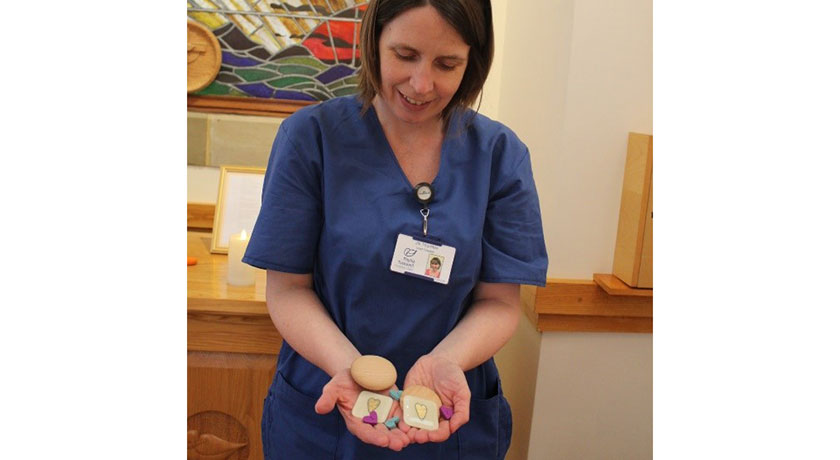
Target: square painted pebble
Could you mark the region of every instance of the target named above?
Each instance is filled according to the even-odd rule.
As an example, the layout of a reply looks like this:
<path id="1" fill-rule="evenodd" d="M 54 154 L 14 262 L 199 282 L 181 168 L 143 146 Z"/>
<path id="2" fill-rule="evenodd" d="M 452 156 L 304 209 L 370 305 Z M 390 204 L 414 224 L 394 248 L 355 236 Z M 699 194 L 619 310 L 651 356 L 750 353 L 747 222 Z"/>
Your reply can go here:
<path id="1" fill-rule="evenodd" d="M 376 413 L 379 421 L 384 421 L 387 417 L 394 402 L 389 396 L 362 390 L 352 410 L 352 415 L 361 418 L 367 417 L 372 412 Z"/>

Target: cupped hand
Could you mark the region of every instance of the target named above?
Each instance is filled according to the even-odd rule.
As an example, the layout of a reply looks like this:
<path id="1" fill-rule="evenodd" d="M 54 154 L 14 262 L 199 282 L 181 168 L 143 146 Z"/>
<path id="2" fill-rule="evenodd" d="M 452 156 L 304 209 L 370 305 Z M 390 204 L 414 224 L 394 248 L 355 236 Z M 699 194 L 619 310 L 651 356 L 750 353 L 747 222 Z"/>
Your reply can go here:
<path id="1" fill-rule="evenodd" d="M 409 444 L 410 440 L 406 433 L 398 429 L 390 430 L 381 423 L 371 426 L 352 414 L 352 410 L 360 393 L 363 389 L 352 378 L 348 368 L 335 374 L 331 380 L 323 387 L 322 394 L 316 403 L 315 410 L 318 414 L 327 414 L 336 407 L 342 416 L 349 431 L 363 442 L 396 451 L 400 451 Z M 389 417 L 393 415 L 400 404 L 393 404 Z"/>
<path id="2" fill-rule="evenodd" d="M 457 364 L 443 357 L 435 355 L 423 355 L 411 368 L 406 375 L 404 387 L 408 388 L 414 385 L 422 385 L 431 389 L 439 396 L 444 406 L 449 406 L 455 410 L 450 420 L 440 419 L 438 430 L 423 430 L 407 425 L 404 420 L 400 421 L 399 429 L 407 434 L 411 442 L 421 443 L 430 442 L 443 442 L 461 426 L 469 421 L 469 413 L 471 392 L 467 384 L 464 372 Z"/>

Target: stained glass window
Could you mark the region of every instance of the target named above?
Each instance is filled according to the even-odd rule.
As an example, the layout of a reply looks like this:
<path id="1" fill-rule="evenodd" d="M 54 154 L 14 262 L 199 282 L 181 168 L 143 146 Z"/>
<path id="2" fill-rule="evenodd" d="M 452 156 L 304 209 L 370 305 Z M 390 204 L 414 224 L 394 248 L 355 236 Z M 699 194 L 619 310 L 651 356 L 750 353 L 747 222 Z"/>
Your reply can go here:
<path id="1" fill-rule="evenodd" d="M 321 101 L 340 96 L 355 93 L 360 65 L 359 36 L 362 14 L 367 6 L 367 0 L 188 0 L 187 16 L 208 27 L 219 41 L 222 51 L 222 66 L 214 82 L 193 95 L 217 95 L 310 101 Z"/>

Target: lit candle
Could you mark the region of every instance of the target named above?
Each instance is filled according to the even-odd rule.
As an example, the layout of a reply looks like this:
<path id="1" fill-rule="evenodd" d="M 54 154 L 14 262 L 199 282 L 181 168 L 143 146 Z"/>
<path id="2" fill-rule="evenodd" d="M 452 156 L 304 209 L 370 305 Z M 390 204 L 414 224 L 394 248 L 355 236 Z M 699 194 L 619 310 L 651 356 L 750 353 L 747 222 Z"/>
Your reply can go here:
<path id="1" fill-rule="evenodd" d="M 250 238 L 244 228 L 241 233 L 232 235 L 229 241 L 228 252 L 228 283 L 232 285 L 242 286 L 246 286 L 255 284 L 255 268 L 241 262 Z"/>

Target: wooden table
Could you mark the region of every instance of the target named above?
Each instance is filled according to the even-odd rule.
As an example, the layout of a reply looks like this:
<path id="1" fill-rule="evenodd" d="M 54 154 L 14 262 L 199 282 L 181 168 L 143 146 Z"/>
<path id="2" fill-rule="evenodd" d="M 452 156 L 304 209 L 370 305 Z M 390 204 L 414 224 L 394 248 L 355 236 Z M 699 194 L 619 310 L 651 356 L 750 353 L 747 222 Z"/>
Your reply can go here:
<path id="1" fill-rule="evenodd" d="M 188 256 L 199 259 L 196 265 L 187 267 L 187 307 L 188 459 L 201 460 L 215 458 L 225 458 L 229 460 L 263 459 L 260 425 L 264 398 L 275 372 L 276 356 L 282 342 L 268 315 L 265 300 L 265 271 L 258 270 L 255 285 L 246 287 L 231 286 L 226 283 L 228 256 L 210 253 L 211 232 L 188 231 Z"/>

